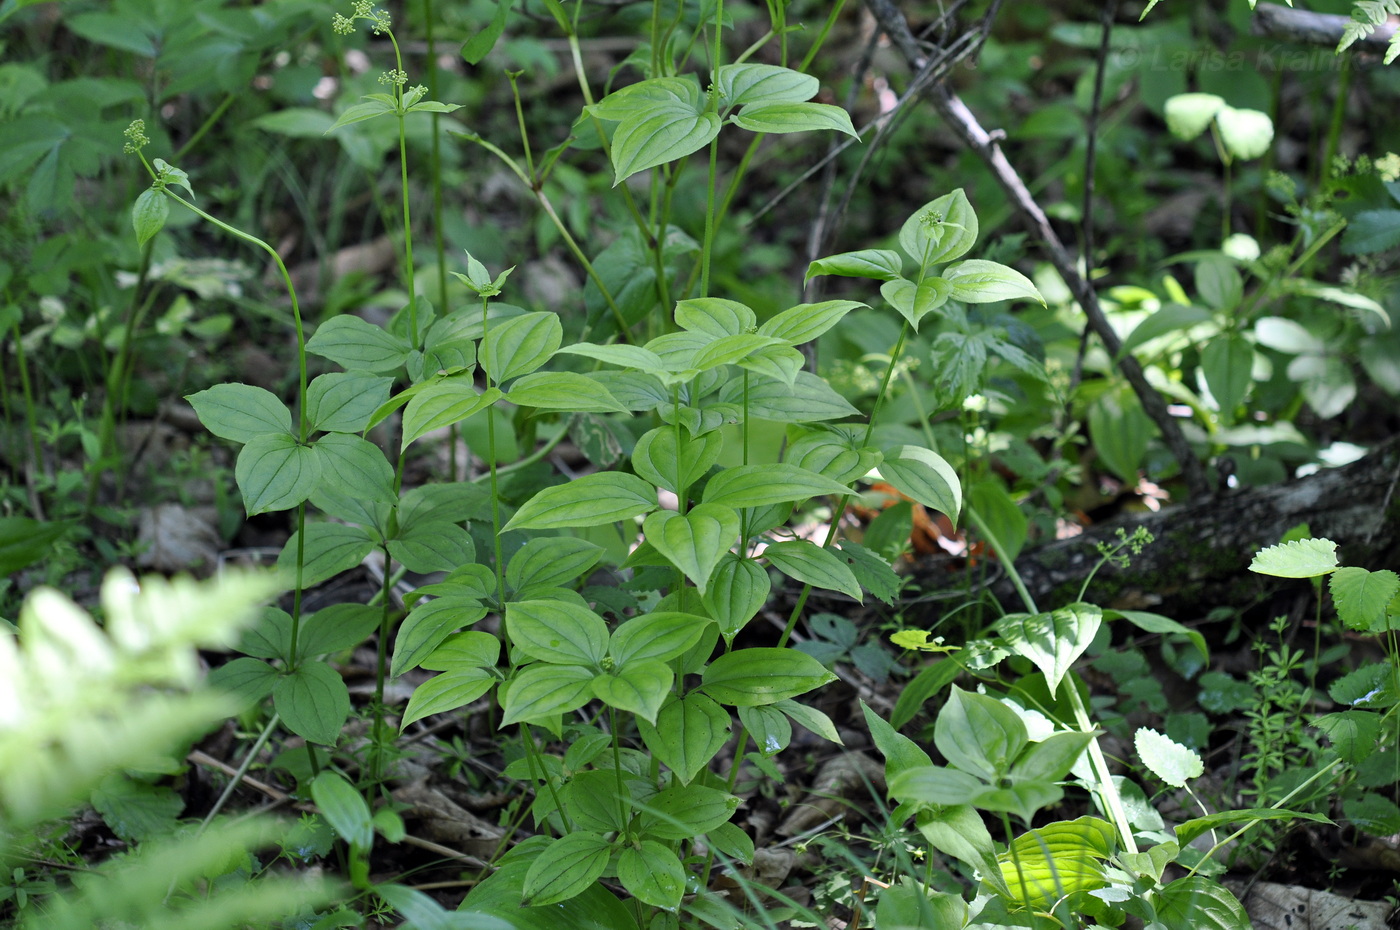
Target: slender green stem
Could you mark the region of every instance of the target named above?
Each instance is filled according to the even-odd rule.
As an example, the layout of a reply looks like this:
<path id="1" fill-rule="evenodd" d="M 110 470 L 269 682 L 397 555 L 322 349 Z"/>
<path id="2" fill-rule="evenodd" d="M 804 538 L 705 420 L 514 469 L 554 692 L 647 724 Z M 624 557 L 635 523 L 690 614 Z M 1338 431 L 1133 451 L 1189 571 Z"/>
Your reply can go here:
<path id="1" fill-rule="evenodd" d="M 507 633 L 505 626 L 505 587 L 500 514 L 496 440 L 494 409 L 488 408 L 485 412 L 487 419 L 487 452 L 491 503 L 495 569 L 498 602 L 501 612 L 501 625 L 503 636 Z M 486 344 L 489 334 L 488 298 L 482 297 L 482 325 L 483 329 L 482 344 Z M 483 369 L 487 391 L 493 386 L 491 374 Z"/>
<path id="2" fill-rule="evenodd" d="M 227 94 L 224 98 L 201 124 L 197 129 L 173 155 L 170 159 L 171 163 L 180 161 L 219 121 L 234 102 L 244 95 L 240 90 Z"/>
<path id="3" fill-rule="evenodd" d="M 227 803 L 270 738 L 280 720 L 279 714 L 274 713 L 253 744 L 226 786 L 196 830 L 196 836 L 201 835 Z"/>

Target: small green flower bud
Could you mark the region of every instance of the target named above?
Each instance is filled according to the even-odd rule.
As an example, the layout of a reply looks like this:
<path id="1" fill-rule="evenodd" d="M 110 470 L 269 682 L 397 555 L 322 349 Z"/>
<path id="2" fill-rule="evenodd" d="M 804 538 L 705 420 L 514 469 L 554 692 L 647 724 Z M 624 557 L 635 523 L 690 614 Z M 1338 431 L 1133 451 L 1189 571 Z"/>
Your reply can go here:
<path id="1" fill-rule="evenodd" d="M 131 122 L 122 135 L 128 140 L 123 149 L 125 154 L 134 154 L 150 142 L 144 131 L 144 120 L 136 119 Z"/>
<path id="2" fill-rule="evenodd" d="M 341 35 L 348 35 L 354 31 L 354 25 L 352 20 L 338 13 L 333 16 L 332 23 L 332 28 L 335 33 Z"/>

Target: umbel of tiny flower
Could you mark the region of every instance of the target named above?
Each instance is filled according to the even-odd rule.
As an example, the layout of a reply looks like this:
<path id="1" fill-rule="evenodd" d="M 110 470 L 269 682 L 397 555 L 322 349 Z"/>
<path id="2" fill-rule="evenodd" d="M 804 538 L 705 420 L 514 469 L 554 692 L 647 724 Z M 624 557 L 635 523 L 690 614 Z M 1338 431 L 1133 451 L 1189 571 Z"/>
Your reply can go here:
<path id="1" fill-rule="evenodd" d="M 372 32 L 376 35 L 390 31 L 391 25 L 391 17 L 385 9 L 375 9 L 372 0 L 356 0 L 352 8 L 352 14 L 349 18 L 337 13 L 333 16 L 332 23 L 333 31 L 344 36 L 354 31 L 354 21 L 362 19 L 367 20 L 370 24 Z"/>
<path id="2" fill-rule="evenodd" d="M 150 142 L 144 131 L 144 120 L 138 119 L 132 121 L 123 133 L 124 137 L 128 140 L 123 149 L 125 154 L 134 154 Z"/>
<path id="3" fill-rule="evenodd" d="M 406 84 L 408 77 L 405 71 L 398 70 L 390 70 L 379 75 L 378 82 L 385 85 L 400 86 Z"/>

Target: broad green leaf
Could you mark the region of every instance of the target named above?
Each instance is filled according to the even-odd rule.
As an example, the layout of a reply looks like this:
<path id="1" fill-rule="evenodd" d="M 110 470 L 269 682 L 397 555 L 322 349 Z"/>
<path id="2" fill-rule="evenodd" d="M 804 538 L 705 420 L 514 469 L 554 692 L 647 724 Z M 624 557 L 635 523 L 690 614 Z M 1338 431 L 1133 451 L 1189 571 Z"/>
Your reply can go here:
<path id="1" fill-rule="evenodd" d="M 407 342 L 354 315 L 345 314 L 332 318 L 321 324 L 306 345 L 307 351 L 329 359 L 351 370 L 360 370 L 378 373 L 392 372 L 406 362 L 412 348 Z"/>
<path id="2" fill-rule="evenodd" d="M 876 926 L 887 928 L 946 928 L 961 928 L 967 925 L 969 910 L 967 903 L 957 894 L 949 892 L 927 892 L 922 885 L 907 876 L 902 876 L 900 882 L 881 891 L 875 914 Z"/>
<path id="3" fill-rule="evenodd" d="M 1134 744 L 1142 763 L 1166 784 L 1176 788 L 1185 787 L 1187 781 L 1202 776 L 1204 769 L 1203 762 L 1198 754 L 1164 735 L 1146 728 L 1139 728 L 1134 735 Z"/>
<path id="4" fill-rule="evenodd" d="M 1213 319 L 1212 314 L 1203 308 L 1180 304 L 1167 304 L 1137 325 L 1129 336 L 1124 340 L 1121 352 L 1126 354 L 1155 339 L 1168 334 L 1187 331 L 1194 327 Z"/>
<path id="5" fill-rule="evenodd" d="M 1273 122 L 1267 114 L 1254 109 L 1241 109 L 1225 106 L 1217 112 L 1216 119 L 1224 149 L 1231 157 L 1247 160 L 1260 157 L 1267 152 L 1273 139 L 1274 131 Z"/>
<path id="6" fill-rule="evenodd" d="M 1028 537 L 1029 520 L 1007 491 L 1001 478 L 990 478 L 978 482 L 969 488 L 967 494 L 967 504 L 1001 544 L 1002 550 L 997 552 L 997 558 L 1005 563 L 1012 563 L 1019 555 Z"/>
<path id="7" fill-rule="evenodd" d="M 916 284 L 903 278 L 885 282 L 880 288 L 881 296 L 906 319 L 916 332 L 922 318 L 945 304 L 952 294 L 952 285 L 942 277 L 928 277 Z"/>
<path id="8" fill-rule="evenodd" d="M 618 879 L 629 893 L 646 904 L 672 911 L 678 907 L 685 890 L 687 873 L 674 852 L 664 845 L 654 840 L 642 840 L 637 847 L 624 847 L 619 854 L 617 865 Z"/>
<path id="9" fill-rule="evenodd" d="M 616 770 L 578 770 L 603 752 L 610 741 L 604 733 L 593 733 L 569 746 L 563 766 L 576 772 L 562 788 L 561 798 L 577 828 L 605 833 L 622 831 L 626 829 L 634 799 L 626 782 L 619 786 Z M 596 746 L 598 751 L 591 750 L 589 746 Z M 619 787 L 625 792 L 619 797 Z M 577 758 L 569 758 L 577 753 Z"/>
<path id="10" fill-rule="evenodd" d="M 1329 587 L 1339 617 L 1350 629 L 1371 632 L 1384 632 L 1387 628 L 1387 607 L 1400 589 L 1400 576 L 1389 570 L 1371 572 L 1357 567 L 1343 567 L 1336 570 L 1329 579 Z"/>
<path id="11" fill-rule="evenodd" d="M 720 94 L 720 109 L 761 103 L 801 102 L 809 100 L 817 94 L 820 85 L 816 78 L 788 68 L 758 63 L 744 63 L 720 66 L 717 84 Z"/>
<path id="12" fill-rule="evenodd" d="M 1342 801 L 1343 812 L 1347 821 L 1358 829 L 1373 836 L 1383 837 L 1391 836 L 1400 831 L 1400 807 L 1388 798 L 1378 794 L 1368 792 L 1358 797 L 1347 798 Z"/>
<path id="13" fill-rule="evenodd" d="M 796 466 L 785 464 L 761 465 L 735 466 L 724 470 L 707 483 L 703 496 L 704 503 L 725 505 L 736 510 L 773 504 L 799 501 L 822 495 L 845 495 L 850 489 L 841 483 Z"/>
<path id="14" fill-rule="evenodd" d="M 410 571 L 426 574 L 437 571 L 450 571 L 473 560 L 475 556 L 475 545 L 469 532 L 458 525 L 442 520 L 426 519 L 400 525 L 400 532 L 387 542 L 390 555 Z"/>
<path id="15" fill-rule="evenodd" d="M 932 266 L 955 260 L 970 250 L 977 240 L 979 229 L 977 217 L 963 190 L 959 188 L 926 204 L 914 212 L 903 224 L 899 236 L 899 245 L 920 267 L 925 274 Z"/>
<path id="16" fill-rule="evenodd" d="M 777 702 L 772 706 L 812 733 L 839 745 L 844 744 L 833 722 L 828 715 L 816 709 L 789 699 Z"/>
<path id="17" fill-rule="evenodd" d="M 721 120 L 717 113 L 699 112 L 689 103 L 656 103 L 644 116 L 629 117 L 621 122 L 613 137 L 612 159 L 615 171 L 614 187 L 635 173 L 686 157 L 710 143 L 720 131 Z"/>
<path id="18" fill-rule="evenodd" d="M 360 372 L 334 372 L 319 375 L 308 385 L 307 400 L 307 413 L 312 429 L 333 432 L 358 433 L 366 429 L 374 412 L 387 401 L 392 384 L 392 377 L 367 375 Z"/>
<path id="19" fill-rule="evenodd" d="M 1126 386 L 1107 392 L 1090 405 L 1088 413 L 1089 425 L 1095 448 L 1105 465 L 1126 482 L 1135 485 L 1154 427 L 1142 408 L 1137 396 Z"/>
<path id="20" fill-rule="evenodd" d="M 1114 845 L 1113 828 L 1104 821 L 1090 817 L 1081 817 L 1076 820 L 1057 822 L 1027 832 L 1016 838 L 1007 852 L 998 857 L 1001 877 L 1008 889 L 1010 899 L 1023 905 L 1039 909 L 1046 908 L 1070 894 L 1101 888 L 1108 884 L 1100 860 L 1111 856 Z M 1193 926 L 1188 923 L 1168 926 Z"/>
<path id="21" fill-rule="evenodd" d="M 702 372 L 729 364 L 738 364 L 760 354 L 767 349 L 783 347 L 781 341 L 774 338 L 753 333 L 741 333 L 734 335 L 716 338 L 695 352 L 686 367 Z"/>
<path id="22" fill-rule="evenodd" d="M 703 596 L 707 588 L 708 580 L 721 559 L 739 539 L 740 523 L 738 514 L 730 507 L 712 503 L 701 503 L 683 515 L 673 511 L 655 511 L 644 520 L 643 530 L 647 540 L 694 584 Z"/>
<path id="23" fill-rule="evenodd" d="M 1217 882 L 1202 875 L 1190 875 L 1171 882 L 1155 894 L 1154 904 L 1159 922 L 1168 927 L 1189 927 L 1193 930 L 1252 930 L 1254 925 L 1244 908 L 1229 890 Z"/>
<path id="24" fill-rule="evenodd" d="M 562 343 L 563 336 L 562 325 L 557 314 L 546 312 L 533 312 L 518 316 L 492 326 L 485 337 L 479 358 L 482 368 L 489 373 L 497 384 L 533 371 L 546 363 Z"/>
<path id="25" fill-rule="evenodd" d="M 490 690 L 497 680 L 488 670 L 481 668 L 469 668 L 436 675 L 416 687 L 403 714 L 401 732 L 413 722 L 435 714 L 444 713 L 466 706 Z"/>
<path id="26" fill-rule="evenodd" d="M 844 484 L 864 477 L 881 462 L 882 457 L 879 451 L 869 447 L 854 448 L 837 433 L 822 431 L 814 431 L 794 441 L 789 448 L 786 458 L 788 463 L 823 475 Z"/>
<path id="27" fill-rule="evenodd" d="M 707 832 L 706 839 L 709 846 L 724 856 L 747 865 L 753 861 L 755 853 L 754 841 L 743 830 L 733 823 L 724 823 Z"/>
<path id="28" fill-rule="evenodd" d="M 739 798 L 714 788 L 692 784 L 662 790 L 643 805 L 642 831 L 664 839 L 689 839 L 703 834 L 729 821 L 739 802 Z"/>
<path id="29" fill-rule="evenodd" d="M 1046 677 L 1052 696 L 1058 691 L 1059 684 L 1072 665 L 1091 644 L 1102 622 L 1102 611 L 1098 606 L 1080 602 L 1048 613 L 1030 614 L 1009 614 L 993 625 L 1003 639 L 1020 655 L 1031 660 Z"/>
<path id="30" fill-rule="evenodd" d="M 321 772 L 312 782 L 310 788 L 312 798 L 319 811 L 340 838 L 359 851 L 366 852 L 373 846 L 374 832 L 370 809 L 364 798 L 355 787 L 337 772 L 327 770 Z"/>
<path id="31" fill-rule="evenodd" d="M 454 671 L 475 668 L 488 668 L 495 665 L 500 658 L 501 644 L 494 634 L 474 630 L 449 635 L 420 665 L 425 669 L 443 671 Z"/>
<path id="32" fill-rule="evenodd" d="M 304 588 L 312 587 L 334 576 L 357 566 L 373 548 L 376 541 L 364 527 L 334 523 L 310 523 L 305 528 L 304 558 L 301 582 Z M 295 572 L 298 546 L 298 535 L 294 534 L 278 556 L 278 567 L 292 578 Z"/>
<path id="33" fill-rule="evenodd" d="M 1094 733 L 1071 731 L 1055 733 L 1038 742 L 1032 742 L 1011 767 L 1011 776 L 1014 781 L 1057 782 L 1064 779 L 1094 738 Z"/>
<path id="34" fill-rule="evenodd" d="M 648 659 L 669 660 L 684 653 L 694 645 L 711 622 L 708 618 L 693 614 L 669 611 L 660 611 L 641 615 L 619 624 L 612 634 L 609 651 L 615 661 L 624 666 L 635 660 Z"/>
<path id="35" fill-rule="evenodd" d="M 298 660 L 339 652 L 359 645 L 373 633 L 382 619 L 382 609 L 354 603 L 342 603 L 325 607 L 304 618 L 301 628 L 298 645 Z"/>
<path id="36" fill-rule="evenodd" d="M 331 433 L 321 437 L 310 448 L 319 463 L 323 485 L 328 485 L 336 491 L 362 501 L 393 502 L 395 498 L 393 468 L 380 450 L 365 439 L 349 433 Z"/>
<path id="37" fill-rule="evenodd" d="M 311 447 L 302 445 L 290 434 L 277 433 L 260 435 L 249 440 L 240 451 L 236 461 L 235 479 L 241 491 L 248 516 L 293 508 L 312 494 L 322 479 L 321 461 Z"/>
<path id="38" fill-rule="evenodd" d="M 935 694 L 941 693 L 962 672 L 962 666 L 954 661 L 945 659 L 927 666 L 902 688 L 891 715 L 891 724 L 896 728 L 901 728 L 911 720 L 922 710 L 924 703 Z"/>
<path id="39" fill-rule="evenodd" d="M 805 693 L 837 678 L 811 656 L 793 649 L 757 647 L 732 651 L 714 660 L 703 672 L 701 690 L 721 703 L 737 706 L 755 706 L 773 703 Z"/>
<path id="40" fill-rule="evenodd" d="M 1263 549 L 1256 553 L 1249 567 L 1251 571 L 1271 576 L 1295 578 L 1309 578 L 1328 574 L 1337 570 L 1338 560 L 1336 552 L 1337 544 L 1331 540 L 1310 538 L 1292 541 Z"/>
<path id="41" fill-rule="evenodd" d="M 240 383 L 226 383 L 217 385 L 187 397 L 205 428 L 215 435 L 239 443 L 246 443 L 260 436 L 275 434 L 292 435 L 290 410 L 274 395 L 265 389 Z"/>
<path id="42" fill-rule="evenodd" d="M 561 347 L 559 353 L 579 355 L 621 367 L 651 373 L 664 373 L 667 369 L 661 358 L 651 351 L 643 347 L 631 345 L 597 345 L 589 343 L 576 343 Z"/>
<path id="43" fill-rule="evenodd" d="M 470 376 L 457 376 L 433 382 L 413 396 L 404 412 L 401 450 L 427 433 L 459 423 L 488 408 L 504 395 L 495 387 L 478 394 Z"/>
<path id="44" fill-rule="evenodd" d="M 615 472 L 602 472 L 585 476 L 564 485 L 548 488 L 538 493 L 523 505 L 503 529 L 547 529 L 596 526 L 628 519 L 657 509 L 656 489 L 638 477 Z"/>
<path id="45" fill-rule="evenodd" d="M 210 671 L 208 678 L 209 687 L 231 695 L 240 708 L 250 708 L 267 697 L 280 677 L 278 671 L 267 663 L 244 655 Z"/>
<path id="46" fill-rule="evenodd" d="M 504 399 L 518 406 L 539 408 L 552 411 L 587 412 L 626 412 L 626 408 L 602 385 L 585 375 L 572 372 L 536 372 L 519 378 L 504 395 Z"/>
<path id="47" fill-rule="evenodd" d="M 178 817 L 185 807 L 185 800 L 170 787 L 154 785 L 119 773 L 106 776 L 89 797 L 89 802 L 101 815 L 103 820 L 119 838 L 130 844 L 169 834 L 175 829 Z"/>
<path id="48" fill-rule="evenodd" d="M 332 746 L 337 742 L 351 710 L 348 690 L 342 678 L 334 669 L 322 662 L 307 662 L 291 673 L 279 677 L 273 688 L 274 707 L 288 729 L 309 741 Z"/>
<path id="49" fill-rule="evenodd" d="M 695 298 L 679 301 L 676 306 L 675 321 L 682 329 L 692 332 L 701 333 L 717 338 L 753 332 L 757 324 L 757 317 L 749 307 L 735 301 L 717 298 Z"/>
<path id="50" fill-rule="evenodd" d="M 880 466 L 880 474 L 898 490 L 918 503 L 946 514 L 953 523 L 957 523 L 961 507 L 961 486 L 955 471 L 941 456 L 927 449 L 915 446 L 905 445 L 886 450 Z"/>
<path id="51" fill-rule="evenodd" d="M 657 486 L 677 494 L 695 484 L 719 458 L 723 447 L 723 437 L 719 431 L 708 432 L 698 436 L 692 436 L 685 430 L 678 431 L 673 427 L 663 426 L 643 434 L 637 441 L 632 454 L 632 465 L 638 475 Z"/>
<path id="52" fill-rule="evenodd" d="M 1321 355 L 1328 351 L 1327 343 L 1321 338 L 1296 321 L 1280 317 L 1263 317 L 1256 321 L 1254 329 L 1256 339 L 1262 345 L 1287 354 L 1306 354 Z"/>
<path id="53" fill-rule="evenodd" d="M 436 650 L 450 634 L 464 627 L 476 623 L 486 615 L 487 608 L 473 598 L 462 596 L 444 596 L 421 602 L 411 610 L 397 631 L 390 670 L 390 677 L 397 677 L 416 667 Z"/>
<path id="54" fill-rule="evenodd" d="M 257 129 L 292 138 L 318 138 L 326 134 L 335 121 L 334 117 L 325 111 L 309 107 L 289 107 L 266 113 L 250 121 L 249 125 Z"/>
<path id="55" fill-rule="evenodd" d="M 460 52 L 467 64 L 476 65 L 481 62 L 497 43 L 504 31 L 513 5 L 509 0 L 497 0 L 495 12 L 489 22 L 463 43 Z"/>
<path id="56" fill-rule="evenodd" d="M 607 865 L 612 845 L 600 835 L 585 831 L 577 831 L 552 841 L 532 863 L 526 876 L 521 905 L 527 907 L 556 904 L 574 897 L 582 892 L 598 879 Z"/>
<path id="57" fill-rule="evenodd" d="M 791 386 L 782 380 L 760 377 L 751 378 L 746 397 L 742 378 L 731 379 L 720 391 L 720 400 L 742 410 L 746 405 L 749 418 L 769 420 L 782 423 L 801 423 L 806 424 L 858 415 L 859 411 L 832 388 L 825 380 L 810 372 L 799 370 Z"/>
<path id="58" fill-rule="evenodd" d="M 740 128 L 759 133 L 781 134 L 819 130 L 834 130 L 860 139 L 846 110 L 837 106 L 812 102 L 751 104 L 745 107 L 731 118 L 732 123 Z"/>
<path id="59" fill-rule="evenodd" d="M 489 488 L 469 482 L 441 482 L 419 486 L 405 493 L 400 500 L 398 511 L 401 523 L 409 523 L 421 518 L 438 519 L 456 523 L 467 521 L 489 521 L 491 517 L 491 497 Z"/>
<path id="60" fill-rule="evenodd" d="M 588 108 L 592 115 L 604 120 L 619 122 L 631 118 L 642 117 L 654 111 L 658 104 L 669 106 L 684 104 L 698 114 L 705 103 L 697 80 L 690 76 L 681 77 L 673 76 L 645 80 L 619 89 Z"/>
<path id="61" fill-rule="evenodd" d="M 1348 710 L 1343 712 L 1321 715 L 1311 722 L 1325 733 L 1343 761 L 1355 765 L 1370 757 L 1381 743 L 1380 734 L 1381 715 L 1372 712 L 1357 710 Z"/>
<path id="62" fill-rule="evenodd" d="M 860 706 L 876 747 L 886 760 L 885 769 L 887 783 L 903 772 L 933 765 L 927 752 L 912 740 L 900 734 L 862 701 Z"/>
<path id="63" fill-rule="evenodd" d="M 951 765 L 992 784 L 1005 775 L 1028 742 L 1026 727 L 1014 710 L 991 697 L 963 690 L 953 685 L 946 703 L 935 722 L 935 745 Z"/>
<path id="64" fill-rule="evenodd" d="M 658 713 L 655 726 L 646 721 L 638 721 L 638 728 L 647 747 L 655 757 L 673 771 L 682 784 L 688 784 L 704 768 L 729 739 L 731 718 L 713 699 L 697 691 L 666 703 Z"/>
<path id="65" fill-rule="evenodd" d="M 888 783 L 888 792 L 891 797 L 903 802 L 911 801 L 943 807 L 968 804 L 987 789 L 987 784 L 976 776 L 960 770 L 942 766 L 930 765 L 905 769 L 892 776 Z"/>
<path id="66" fill-rule="evenodd" d="M 1228 311 L 1238 306 L 1243 298 L 1243 281 L 1235 262 L 1222 254 L 1210 254 L 1197 263 L 1194 275 L 1196 288 L 1200 295 L 1211 308 L 1218 311 Z"/>
<path id="67" fill-rule="evenodd" d="M 1400 209 L 1364 210 L 1350 219 L 1342 239 L 1341 252 L 1349 255 L 1368 254 L 1393 248 L 1400 243 Z"/>
<path id="68" fill-rule="evenodd" d="M 131 210 L 131 221 L 139 246 L 143 246 L 163 228 L 169 213 L 169 204 L 164 191 L 148 188 L 139 195 Z"/>
<path id="69" fill-rule="evenodd" d="M 55 544 L 65 536 L 75 524 L 70 522 L 42 522 L 26 517 L 0 517 L 0 577 L 9 576 L 34 563 L 49 556 Z"/>
<path id="70" fill-rule="evenodd" d="M 833 327 L 853 310 L 868 306 L 860 302 L 845 300 L 831 300 L 818 303 L 798 304 L 771 317 L 757 329 L 760 334 L 777 338 L 792 346 L 804 344 L 815 339 Z"/>
<path id="71" fill-rule="evenodd" d="M 1155 613 L 1135 611 L 1111 610 L 1104 613 L 1104 618 L 1110 620 L 1116 617 L 1122 617 L 1144 631 L 1161 634 L 1178 634 L 1187 637 L 1200 653 L 1204 660 L 1209 661 L 1209 650 L 1202 634 L 1171 619 Z"/>
<path id="72" fill-rule="evenodd" d="M 591 683 L 597 676 L 593 670 L 579 666 L 564 666 L 548 664 L 535 664 L 521 671 L 509 684 L 502 699 L 503 714 L 501 726 L 517 722 L 533 722 L 577 709 L 592 697 Z"/>
<path id="73" fill-rule="evenodd" d="M 749 735 L 753 739 L 759 753 L 766 756 L 771 756 L 787 748 L 791 740 L 791 724 L 788 718 L 771 706 L 738 707 L 738 715 Z"/>
<path id="74" fill-rule="evenodd" d="M 1254 355 L 1253 346 L 1239 333 L 1230 333 L 1210 341 L 1201 351 L 1201 370 L 1211 394 L 1217 402 L 1220 412 L 1227 423 L 1234 422 L 1236 409 L 1243 403 L 1253 379 L 1252 375 Z"/>
<path id="75" fill-rule="evenodd" d="M 1339 678 L 1328 687 L 1328 693 L 1332 700 L 1344 706 L 1367 709 L 1383 709 L 1395 705 L 1400 699 L 1396 691 L 1392 669 L 1387 662 L 1377 662 L 1365 665 Z"/>
<path id="76" fill-rule="evenodd" d="M 949 295 L 952 299 L 966 303 L 985 303 L 1005 300 L 1028 299 L 1045 305 L 1044 299 L 1030 279 L 1017 270 L 999 263 L 977 259 L 972 259 L 959 262 L 944 269 L 941 276 L 952 288 Z"/>
<path id="77" fill-rule="evenodd" d="M 530 540 L 511 557 L 506 569 L 506 581 L 513 591 L 532 586 L 556 587 L 570 584 L 589 571 L 597 564 L 605 552 L 603 548 L 589 541 L 572 537 L 536 537 Z"/>
<path id="78" fill-rule="evenodd" d="M 329 133 L 344 126 L 359 122 L 394 113 L 394 107 L 380 100 L 366 99 L 365 102 L 355 104 L 345 109 L 331 126 L 324 132 Z"/>
<path id="79" fill-rule="evenodd" d="M 709 586 L 703 595 L 703 602 L 707 612 L 714 618 L 725 641 L 732 644 L 733 638 L 757 613 L 767 601 L 771 588 L 771 582 L 767 573 L 754 559 L 732 553 L 723 556 L 710 581 Z"/>
<path id="80" fill-rule="evenodd" d="M 564 665 L 597 665 L 607 653 L 608 633 L 606 624 L 600 616 L 580 604 L 561 600 L 532 600 L 506 604 L 505 627 L 515 648 L 532 659 Z"/>
<path id="81" fill-rule="evenodd" d="M 653 723 L 674 682 L 674 673 L 664 662 L 654 659 L 641 658 L 633 660 L 614 670 L 596 676 L 592 683 L 593 694 L 604 703 Z"/>
<path id="82" fill-rule="evenodd" d="M 521 908 L 525 878 L 532 864 L 531 859 L 507 854 L 501 861 L 499 868 L 473 888 L 459 909 L 457 926 L 476 930 L 560 930 L 565 927 L 596 928 L 611 930 L 640 930 L 633 911 L 599 883 L 592 883 L 574 898 L 543 908 Z"/>
<path id="83" fill-rule="evenodd" d="M 1178 843 L 1183 847 L 1195 839 L 1218 827 L 1246 823 L 1257 820 L 1267 821 L 1301 819 L 1317 823 L 1332 824 L 1331 820 L 1322 814 L 1277 808 L 1229 810 L 1193 819 L 1174 827 Z"/>
<path id="84" fill-rule="evenodd" d="M 807 540 L 798 539 L 771 544 L 764 549 L 762 556 L 783 573 L 805 584 L 824 589 L 839 591 L 859 601 L 863 601 L 863 593 L 850 568 L 833 553 Z"/>
<path id="85" fill-rule="evenodd" d="M 995 856 L 995 848 L 980 813 L 969 804 L 921 810 L 915 820 L 916 827 L 932 847 L 945 854 L 956 858 L 979 871 L 986 882 L 1003 895 L 1009 897 L 1009 890 L 1002 880 Z"/>
<path id="86" fill-rule="evenodd" d="M 1168 127 L 1172 134 L 1185 141 L 1196 138 L 1208 127 L 1217 114 L 1226 104 L 1222 98 L 1213 94 L 1201 93 L 1176 94 L 1165 102 L 1165 116 Z"/>
<path id="87" fill-rule="evenodd" d="M 818 275 L 833 275 L 875 279 L 885 281 L 897 279 L 901 276 L 903 262 L 898 252 L 887 250 L 876 250 L 872 249 L 837 254 L 816 260 L 810 264 L 804 278 L 804 283 Z"/>

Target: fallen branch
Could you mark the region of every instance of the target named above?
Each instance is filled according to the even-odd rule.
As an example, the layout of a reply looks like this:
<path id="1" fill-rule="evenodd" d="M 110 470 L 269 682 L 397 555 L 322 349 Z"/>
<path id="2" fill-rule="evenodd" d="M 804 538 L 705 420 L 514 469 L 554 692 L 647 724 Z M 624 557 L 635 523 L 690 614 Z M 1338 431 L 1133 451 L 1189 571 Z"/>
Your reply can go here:
<path id="1" fill-rule="evenodd" d="M 1301 44 L 1337 47 L 1347 27 L 1355 21 L 1349 16 L 1317 13 L 1270 3 L 1258 3 L 1251 28 L 1254 34 Z M 1394 21 L 1375 30 L 1354 43 L 1353 47 L 1366 52 L 1384 54 L 1397 27 Z"/>

